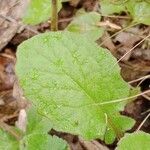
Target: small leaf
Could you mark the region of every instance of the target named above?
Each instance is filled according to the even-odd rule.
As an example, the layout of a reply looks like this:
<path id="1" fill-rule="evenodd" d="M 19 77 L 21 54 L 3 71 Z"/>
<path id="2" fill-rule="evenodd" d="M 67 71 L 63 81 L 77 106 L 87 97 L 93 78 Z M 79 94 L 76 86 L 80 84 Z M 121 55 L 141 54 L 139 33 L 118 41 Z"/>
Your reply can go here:
<path id="1" fill-rule="evenodd" d="M 111 126 L 110 123 L 106 132 L 105 138 L 105 142 L 108 144 L 110 144 L 114 142 L 116 133 L 118 133 L 118 141 L 123 135 L 123 131 L 126 131 L 132 127 L 135 123 L 136 122 L 132 119 L 128 117 L 124 116 L 110 116 L 113 118 L 108 118 L 108 122 L 109 121 L 111 122 Z M 118 129 L 122 132 L 117 131 Z"/>
<path id="2" fill-rule="evenodd" d="M 66 150 L 67 148 L 66 142 L 65 142 L 61 139 L 54 136 L 55 137 L 48 135 L 48 130 L 49 132 L 52 126 L 52 125 L 48 119 L 38 114 L 36 110 L 32 108 L 28 113 L 28 126 L 26 135 L 23 138 L 20 142 L 20 149 L 23 150 L 37 150 L 37 146 L 38 148 L 38 150 L 49 150 L 50 148 L 54 150 Z"/>
<path id="3" fill-rule="evenodd" d="M 120 4 L 115 4 L 112 2 L 110 1 L 112 0 L 108 1 L 110 0 L 102 0 L 104 1 L 100 1 L 101 11 L 102 15 L 109 15 L 114 13 L 118 13 L 118 14 L 122 12 L 123 11 L 125 11 L 125 9 L 124 5 Z"/>
<path id="4" fill-rule="evenodd" d="M 103 29 L 98 27 L 97 24 L 100 20 L 101 17 L 100 14 L 96 13 L 97 12 L 92 12 L 88 13 L 82 10 L 80 10 L 76 15 L 71 23 L 68 25 L 67 30 L 73 32 L 77 33 L 81 33 L 86 37 L 91 39 L 96 40 L 100 37 L 101 37 L 103 33 Z"/>
<path id="5" fill-rule="evenodd" d="M 44 118 L 35 111 L 35 109 L 30 109 L 30 111 L 28 113 L 28 118 L 27 131 L 23 137 L 23 138 L 18 141 L 13 137 L 0 129 L 0 150 L 38 150 L 49 150 L 51 147 L 51 150 L 67 150 L 67 146 L 66 142 L 61 139 L 57 137 L 48 135 L 48 131 L 50 130 L 52 126 L 49 120 L 45 118 Z"/>
<path id="6" fill-rule="evenodd" d="M 35 108 L 33 108 L 29 110 L 28 113 L 27 129 L 27 134 L 32 134 L 34 132 L 38 133 L 39 132 L 43 133 L 43 132 L 47 133 L 52 128 L 52 124 L 51 123 L 49 119 L 48 121 L 48 119 L 44 117 L 39 114 L 38 113 Z"/>
<path id="7" fill-rule="evenodd" d="M 150 8 L 150 3 L 144 2 L 145 1 L 139 2 L 131 1 L 131 0 L 126 4 L 127 6 L 127 10 L 129 11 L 133 18 L 135 22 L 140 23 L 147 24 L 145 25 L 150 25 L 150 12 L 149 14 Z"/>
<path id="8" fill-rule="evenodd" d="M 35 25 L 45 21 L 49 19 L 51 16 L 51 1 L 49 0 L 31 0 L 29 4 L 29 6 L 27 10 L 26 14 L 23 19 L 23 22 L 27 24 Z M 60 10 L 61 6 L 61 0 L 58 0 L 58 10 Z"/>
<path id="9" fill-rule="evenodd" d="M 117 145 L 118 145 L 116 149 L 117 150 L 149 150 L 150 148 L 150 134 L 140 131 L 130 134 L 127 134 L 121 139 Z"/>
<path id="10" fill-rule="evenodd" d="M 30 134 L 24 137 L 20 142 L 20 150 L 37 150 L 38 147 L 38 150 L 50 150 L 48 149 L 55 150 L 67 150 L 67 146 L 65 142 L 61 139 L 57 137 L 54 136 L 54 137 L 47 135 L 49 134 L 43 133 L 38 133 L 36 132 L 34 133 L 30 135 Z"/>
<path id="11" fill-rule="evenodd" d="M 115 137 L 126 130 L 131 128 L 133 124 L 129 119 L 125 121 L 129 123 L 129 127 L 126 126 L 116 130 L 117 124 L 120 124 L 113 116 L 118 118 L 122 116 L 118 113 L 125 106 L 126 102 L 122 102 L 114 104 L 110 101 L 122 98 L 126 98 L 129 94 L 130 86 L 120 77 L 120 69 L 118 65 L 112 68 L 111 68 L 117 60 L 106 50 L 101 48 L 94 42 L 83 36 L 65 31 L 67 32 L 52 32 L 39 35 L 32 38 L 21 44 L 18 49 L 17 56 L 16 72 L 18 76 L 21 85 L 24 91 L 25 96 L 32 101 L 43 115 L 49 118 L 52 122 L 57 130 L 82 135 L 84 138 L 89 139 L 99 138 L 104 139 L 106 128 L 109 127 L 115 132 Z M 111 120 L 107 123 L 107 118 L 113 118 Z M 105 104 L 106 101 L 109 104 Z"/>
<path id="12" fill-rule="evenodd" d="M 18 142 L 17 140 L 6 132 L 1 129 L 0 130 L 0 150 L 18 150 L 19 147 Z"/>
<path id="13" fill-rule="evenodd" d="M 150 12 L 149 14 L 150 7 L 150 3 L 145 1 L 131 0 L 123 0 L 125 1 L 118 0 L 115 2 L 110 1 L 112 0 L 102 0 L 104 1 L 100 1 L 101 9 L 102 16 L 103 15 L 108 15 L 116 13 L 118 13 L 118 14 L 122 12 L 129 12 L 134 21 L 134 22 L 138 23 L 142 23 L 148 25 L 150 25 Z"/>

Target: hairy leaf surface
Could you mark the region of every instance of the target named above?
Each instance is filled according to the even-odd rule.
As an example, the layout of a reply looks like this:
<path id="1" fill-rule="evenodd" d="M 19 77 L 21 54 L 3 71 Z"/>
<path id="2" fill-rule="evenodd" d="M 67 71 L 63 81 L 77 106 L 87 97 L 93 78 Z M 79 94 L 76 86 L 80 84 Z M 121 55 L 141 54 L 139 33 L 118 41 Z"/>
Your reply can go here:
<path id="1" fill-rule="evenodd" d="M 112 67 L 115 62 L 116 64 L 116 59 L 105 49 L 100 48 L 95 42 L 92 42 L 87 38 L 71 32 L 51 32 L 36 36 L 21 44 L 18 49 L 16 71 L 21 85 L 24 91 L 25 96 L 33 102 L 41 112 L 51 120 L 57 130 L 59 130 L 81 135 L 87 139 L 99 138 L 104 139 L 104 136 L 107 135 L 107 129 L 113 132 L 115 137 L 120 135 L 124 131 L 131 128 L 134 123 L 132 119 L 123 117 L 128 122 L 129 127 L 121 125 L 122 129 L 118 129 L 118 125 L 122 118 L 118 111 L 122 110 L 126 102 L 115 103 L 115 104 L 110 101 L 127 97 L 129 93 L 129 85 L 120 77 L 120 69 L 118 65 Z M 112 138 L 111 140 L 105 140 L 109 143 L 112 142 Z"/>

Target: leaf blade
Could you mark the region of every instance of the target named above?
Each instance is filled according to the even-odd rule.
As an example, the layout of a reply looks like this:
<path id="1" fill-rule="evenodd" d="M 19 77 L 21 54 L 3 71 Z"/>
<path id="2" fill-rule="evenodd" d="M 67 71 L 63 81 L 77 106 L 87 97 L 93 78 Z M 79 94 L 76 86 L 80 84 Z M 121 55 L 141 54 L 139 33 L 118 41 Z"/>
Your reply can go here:
<path id="1" fill-rule="evenodd" d="M 114 70 L 110 69 L 111 64 L 114 64 L 116 61 L 108 51 L 98 47 L 94 42 L 89 42 L 88 38 L 69 32 L 58 32 L 54 33 L 53 32 L 40 35 L 33 38 L 19 46 L 19 50 L 17 55 L 18 61 L 16 68 L 17 73 L 26 96 L 36 104 L 39 110 L 53 122 L 55 128 L 59 130 L 81 135 L 88 139 L 99 138 L 103 139 L 107 125 L 105 115 L 106 112 L 110 117 L 115 114 L 119 116 L 118 112 L 124 107 L 125 103 L 120 103 L 115 105 L 111 104 L 107 105 L 99 105 L 104 102 L 128 96 L 129 92 L 129 85 L 123 81 L 119 73 L 119 67 L 115 65 Z M 31 55 L 31 47 L 35 49 Z"/>
<path id="2" fill-rule="evenodd" d="M 47 20 L 51 17 L 51 4 L 50 0 L 31 0 L 27 9 L 25 16 L 23 17 L 23 21 L 24 23 L 34 25 L 38 24 Z M 60 10 L 61 6 L 61 0 L 58 0 L 58 10 Z"/>
<path id="3" fill-rule="evenodd" d="M 143 150 L 141 149 L 145 150 L 149 150 L 150 140 L 150 134 L 140 131 L 136 132 L 132 134 L 126 134 L 125 137 L 122 138 L 117 145 L 117 146 L 116 150 L 127 150 L 125 149 L 132 150 L 140 149 Z"/>

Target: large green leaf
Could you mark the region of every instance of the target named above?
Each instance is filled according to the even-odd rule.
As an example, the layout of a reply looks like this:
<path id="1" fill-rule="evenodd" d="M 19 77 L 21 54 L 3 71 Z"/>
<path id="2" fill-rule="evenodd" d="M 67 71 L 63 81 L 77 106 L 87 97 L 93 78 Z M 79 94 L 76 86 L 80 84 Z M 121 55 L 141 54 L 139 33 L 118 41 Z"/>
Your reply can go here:
<path id="1" fill-rule="evenodd" d="M 67 150 L 67 147 L 66 142 L 65 142 L 57 137 L 48 135 L 48 131 L 50 130 L 52 126 L 49 120 L 45 118 L 44 118 L 40 115 L 34 110 L 32 108 L 28 114 L 27 131 L 23 137 L 18 141 L 13 137 L 7 133 L 1 130 L 0 131 L 1 142 L 0 143 L 0 150 L 4 149 L 7 150 L 46 150 Z"/>
<path id="2" fill-rule="evenodd" d="M 97 12 L 92 12 L 88 13 L 82 10 L 80 10 L 76 15 L 73 20 L 68 26 L 66 29 L 69 31 L 77 33 L 81 34 L 79 33 L 81 33 L 88 38 L 92 39 L 93 41 L 98 39 L 98 38 L 102 36 L 103 32 L 103 29 L 98 27 L 97 24 L 100 20 L 101 17 L 100 14 L 96 13 Z"/>
<path id="3" fill-rule="evenodd" d="M 32 101 L 43 114 L 51 120 L 57 130 L 59 130 L 81 135 L 87 139 L 99 138 L 103 139 L 108 126 L 114 133 L 114 137 L 118 136 L 127 129 L 130 129 L 134 122 L 132 119 L 123 117 L 130 126 L 125 126 L 121 125 L 121 129 L 117 129 L 119 123 L 122 119 L 119 111 L 123 109 L 125 102 L 113 104 L 111 101 L 116 99 L 128 97 L 130 86 L 125 82 L 123 80 L 120 75 L 120 69 L 118 65 L 111 68 L 116 61 L 116 59 L 112 56 L 108 50 L 100 48 L 95 42 L 92 42 L 87 38 L 78 34 L 73 33 L 65 31 L 67 32 L 52 32 L 39 35 L 27 40 L 18 47 L 16 70 L 20 83 L 24 91 L 25 96 Z M 111 137 L 111 140 L 106 140 L 107 143 L 113 142 Z M 109 102 L 109 104 L 104 104 Z"/>
<path id="4" fill-rule="evenodd" d="M 116 149 L 117 150 L 149 150 L 150 148 L 150 134 L 140 131 L 130 134 L 127 134 L 120 140 Z"/>
<path id="5" fill-rule="evenodd" d="M 33 25 L 43 22 L 47 20 L 51 17 L 51 0 L 31 0 L 28 7 L 27 11 L 23 19 L 23 21 L 24 23 Z M 57 0 L 58 2 L 58 10 L 60 10 L 61 6 L 61 0 Z"/>

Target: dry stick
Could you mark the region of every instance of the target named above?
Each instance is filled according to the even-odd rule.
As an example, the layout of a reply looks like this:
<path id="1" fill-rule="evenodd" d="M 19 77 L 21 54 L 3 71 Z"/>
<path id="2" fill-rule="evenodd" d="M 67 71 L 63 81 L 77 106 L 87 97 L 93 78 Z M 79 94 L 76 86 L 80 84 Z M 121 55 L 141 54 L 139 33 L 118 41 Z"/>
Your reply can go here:
<path id="1" fill-rule="evenodd" d="M 150 112 L 141 123 L 137 129 L 136 132 L 139 131 L 144 124 L 150 116 Z"/>
<path id="2" fill-rule="evenodd" d="M 144 98 L 150 101 L 150 97 L 147 95 L 143 95 Z"/>
<path id="3" fill-rule="evenodd" d="M 141 115 L 144 115 L 150 112 L 150 109 L 147 110 L 141 113 Z"/>
<path id="4" fill-rule="evenodd" d="M 138 43 L 133 47 L 126 53 L 112 66 L 112 68 L 117 64 L 128 54 L 133 50 L 139 45 L 143 42 L 148 38 L 150 37 L 150 34 L 147 36 Z"/>
<path id="5" fill-rule="evenodd" d="M 57 31 L 58 29 L 58 20 L 57 7 L 57 0 L 52 0 L 52 10 L 51 23 L 51 30 L 53 31 Z"/>
<path id="6" fill-rule="evenodd" d="M 128 82 L 129 84 L 137 82 L 141 80 L 146 80 L 144 79 L 150 78 L 150 75 L 145 75 L 147 76 L 144 76 L 140 78 L 133 80 Z"/>
<path id="7" fill-rule="evenodd" d="M 138 88 L 141 84 L 141 82 L 142 84 L 144 80 L 147 79 L 147 78 L 143 78 L 139 83 L 137 86 Z M 148 78 L 150 78 L 150 74 L 149 77 Z"/>
<path id="8" fill-rule="evenodd" d="M 126 19 L 130 19 L 132 18 L 127 16 L 123 16 L 111 15 L 102 15 L 102 14 L 100 15 L 104 17 L 115 18 Z"/>
<path id="9" fill-rule="evenodd" d="M 1 121 L 0 122 L 0 128 L 2 128 L 2 129 L 7 131 L 9 133 L 17 139 L 15 140 L 20 140 L 21 138 L 21 136 L 11 127 L 5 123 Z"/>
<path id="10" fill-rule="evenodd" d="M 115 36 L 123 31 L 124 31 L 138 24 L 139 23 L 134 23 L 136 24 L 132 24 L 128 26 L 117 32 L 111 36 L 105 39 L 104 40 L 100 45 L 101 46 L 109 39 Z"/>

